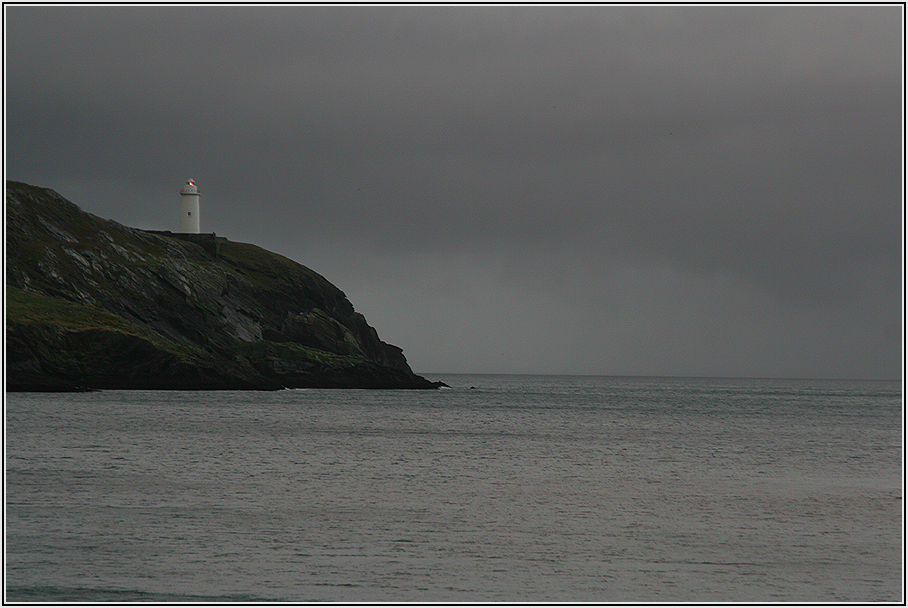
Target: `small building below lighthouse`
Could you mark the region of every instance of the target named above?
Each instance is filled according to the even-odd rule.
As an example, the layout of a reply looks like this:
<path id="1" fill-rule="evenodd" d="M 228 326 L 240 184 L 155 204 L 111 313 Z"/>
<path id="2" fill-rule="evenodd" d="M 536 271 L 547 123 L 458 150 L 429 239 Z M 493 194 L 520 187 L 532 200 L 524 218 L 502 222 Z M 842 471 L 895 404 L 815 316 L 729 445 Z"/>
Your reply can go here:
<path id="1" fill-rule="evenodd" d="M 192 179 L 189 179 L 180 191 L 181 201 L 180 232 L 197 234 L 200 233 L 199 198 L 200 192 Z"/>

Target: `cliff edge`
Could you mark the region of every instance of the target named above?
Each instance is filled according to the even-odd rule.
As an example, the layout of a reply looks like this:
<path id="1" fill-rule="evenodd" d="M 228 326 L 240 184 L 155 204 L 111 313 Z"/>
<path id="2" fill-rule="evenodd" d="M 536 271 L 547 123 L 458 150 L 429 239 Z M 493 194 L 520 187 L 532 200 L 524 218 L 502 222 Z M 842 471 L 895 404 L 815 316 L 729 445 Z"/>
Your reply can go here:
<path id="1" fill-rule="evenodd" d="M 233 242 L 214 235 L 184 235 L 138 230 L 88 214 L 52 190 L 6 181 L 6 390 L 175 389 L 384 388 L 428 389 L 442 386 L 412 373 L 400 348 L 384 343 L 338 288 L 305 266 L 250 244 Z"/>

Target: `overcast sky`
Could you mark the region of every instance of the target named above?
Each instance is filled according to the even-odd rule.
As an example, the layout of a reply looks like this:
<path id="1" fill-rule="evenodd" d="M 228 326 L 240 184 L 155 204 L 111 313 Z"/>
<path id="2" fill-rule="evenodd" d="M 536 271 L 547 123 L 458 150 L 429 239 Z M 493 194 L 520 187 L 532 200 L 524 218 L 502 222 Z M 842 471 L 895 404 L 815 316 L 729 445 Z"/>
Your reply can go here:
<path id="1" fill-rule="evenodd" d="M 261 246 L 309 266 L 343 290 L 384 340 L 400 346 L 417 373 L 451 372 L 898 378 L 902 367 L 902 6 L 520 6 L 34 7 L 6 5 L 6 177 L 53 189 L 93 214 L 138 228 L 179 230 L 179 188 L 190 176 L 200 185 L 202 230 Z"/>

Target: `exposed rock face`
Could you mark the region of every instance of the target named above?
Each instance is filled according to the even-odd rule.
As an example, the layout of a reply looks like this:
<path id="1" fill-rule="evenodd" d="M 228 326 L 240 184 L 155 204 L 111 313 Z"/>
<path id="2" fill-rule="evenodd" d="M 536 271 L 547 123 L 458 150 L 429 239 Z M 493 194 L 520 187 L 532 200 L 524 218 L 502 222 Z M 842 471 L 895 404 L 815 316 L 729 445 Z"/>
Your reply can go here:
<path id="1" fill-rule="evenodd" d="M 376 332 L 353 307 L 342 292 L 310 269 L 253 245 L 233 242 L 213 235 L 193 235 L 193 239 L 129 228 L 84 212 L 52 190 L 7 181 L 6 193 L 7 293 L 7 390 L 74 390 L 80 388 L 203 389 L 272 389 L 284 387 L 435 388 L 440 386 L 412 373 L 400 348 L 381 342 Z"/>

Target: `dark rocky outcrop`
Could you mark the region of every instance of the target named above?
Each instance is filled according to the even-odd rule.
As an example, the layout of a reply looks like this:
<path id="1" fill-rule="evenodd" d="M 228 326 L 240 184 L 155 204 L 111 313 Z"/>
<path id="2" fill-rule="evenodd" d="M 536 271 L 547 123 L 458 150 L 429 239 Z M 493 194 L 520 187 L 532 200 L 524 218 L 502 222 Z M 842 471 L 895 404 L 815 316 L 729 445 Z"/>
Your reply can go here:
<path id="1" fill-rule="evenodd" d="M 51 190 L 8 181 L 6 185 L 7 390 L 152 389 L 275 389 L 284 387 L 433 388 L 440 386 L 412 373 L 400 348 L 381 342 L 376 332 L 354 308 L 342 292 L 317 273 L 293 261 L 250 244 L 238 243 L 211 234 L 192 237 L 134 229 L 89 214 Z"/>

